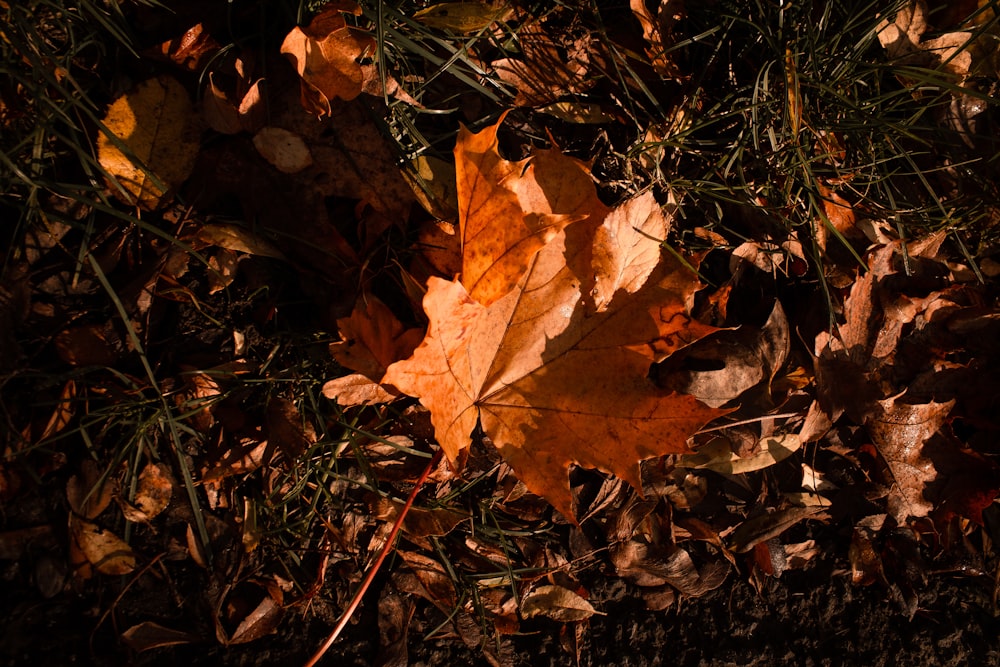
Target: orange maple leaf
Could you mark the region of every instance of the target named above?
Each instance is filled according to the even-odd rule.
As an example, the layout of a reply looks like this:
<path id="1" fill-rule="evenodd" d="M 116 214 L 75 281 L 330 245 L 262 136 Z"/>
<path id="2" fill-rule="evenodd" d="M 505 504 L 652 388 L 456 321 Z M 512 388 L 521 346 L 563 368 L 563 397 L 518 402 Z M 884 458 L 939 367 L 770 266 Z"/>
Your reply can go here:
<path id="1" fill-rule="evenodd" d="M 571 520 L 575 517 L 567 470 L 572 463 L 612 472 L 640 489 L 639 461 L 655 456 L 688 451 L 686 439 L 702 425 L 728 411 L 709 408 L 692 397 L 661 390 L 648 379 L 650 364 L 716 330 L 691 318 L 684 305 L 699 285 L 694 273 L 672 254 L 661 255 L 657 239 L 665 235 L 667 223 L 651 194 L 647 194 L 610 214 L 600 227 L 581 221 L 558 232 L 531 258 L 519 282 L 509 292 L 486 306 L 473 298 L 461 282 L 430 278 L 423 306 L 430 322 L 427 336 L 409 359 L 391 365 L 382 381 L 416 397 L 429 409 L 438 441 L 451 461 L 457 462 L 478 422 L 529 490 L 541 496 Z"/>
<path id="2" fill-rule="evenodd" d="M 553 149 L 536 151 L 531 157 L 520 161 L 508 161 L 499 155 L 497 133 L 502 117 L 498 123 L 477 133 L 462 128 L 455 148 L 456 174 L 462 245 L 462 281 L 473 298 L 487 306 L 509 292 L 518 281 L 539 249 L 570 223 L 588 218 L 601 220 L 608 211 L 599 200 L 588 170 L 584 164 Z"/>

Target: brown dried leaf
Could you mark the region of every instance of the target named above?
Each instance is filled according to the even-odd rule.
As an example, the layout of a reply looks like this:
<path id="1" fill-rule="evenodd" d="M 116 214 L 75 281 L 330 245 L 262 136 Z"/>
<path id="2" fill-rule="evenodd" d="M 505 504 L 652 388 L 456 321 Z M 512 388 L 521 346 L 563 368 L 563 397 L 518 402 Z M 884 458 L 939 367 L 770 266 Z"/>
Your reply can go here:
<path id="1" fill-rule="evenodd" d="M 103 479 L 104 473 L 95 462 L 86 458 L 80 465 L 80 472 L 72 477 L 67 481 L 66 494 L 71 509 L 78 515 L 87 519 L 97 518 L 110 504 L 115 492 L 115 485 L 107 479 Z"/>
<path id="2" fill-rule="evenodd" d="M 258 152 L 263 157 L 278 170 L 288 174 L 294 174 L 300 172 L 313 164 L 313 157 L 306 144 L 300 136 L 282 128 L 276 127 L 263 127 L 253 136 L 253 143 Z"/>
<path id="3" fill-rule="evenodd" d="M 134 502 L 130 503 L 124 501 L 120 502 L 124 514 L 127 519 L 134 522 L 145 523 L 149 522 L 167 508 L 171 499 L 174 483 L 168 467 L 162 463 L 148 463 L 139 476 L 139 482 Z"/>
<path id="4" fill-rule="evenodd" d="M 916 405 L 899 402 L 898 396 L 877 402 L 877 410 L 868 423 L 869 431 L 880 453 L 890 468 L 894 482 L 889 498 L 889 512 L 902 525 L 909 516 L 918 517 L 927 516 L 933 505 L 923 497 L 924 487 L 938 476 L 932 461 L 923 452 L 924 445 L 934 436 L 945 422 L 954 405 L 954 401 Z"/>
<path id="5" fill-rule="evenodd" d="M 284 614 L 284 610 L 280 603 L 273 598 L 269 593 L 261 601 L 240 623 L 226 644 L 232 645 L 247 643 L 261 638 L 275 632 Z"/>
<path id="6" fill-rule="evenodd" d="M 336 402 L 343 407 L 354 407 L 392 402 L 398 396 L 363 374 L 352 374 L 328 381 L 323 385 L 322 392 L 324 396 Z"/>
<path id="7" fill-rule="evenodd" d="M 555 585 L 542 585 L 529 592 L 522 600 L 520 610 L 523 618 L 531 618 L 539 615 L 543 615 L 560 622 L 582 621 L 596 614 L 603 614 L 595 610 L 593 606 L 584 598 L 578 594 L 564 587 Z"/>
<path id="8" fill-rule="evenodd" d="M 274 397 L 267 403 L 266 416 L 268 439 L 272 446 L 276 446 L 290 461 L 294 460 L 316 442 L 317 436 L 311 424 L 303 421 L 303 417 L 294 402 L 286 399 Z"/>
<path id="9" fill-rule="evenodd" d="M 141 82 L 133 92 L 119 98 L 110 106 L 103 122 L 111 136 L 103 132 L 97 138 L 99 161 L 110 179 L 115 195 L 129 204 L 136 204 L 148 210 L 154 209 L 192 173 L 198 153 L 201 127 L 187 93 L 180 83 L 167 75 Z"/>
<path id="10" fill-rule="evenodd" d="M 92 522 L 70 515 L 70 530 L 75 543 L 79 546 L 87 560 L 103 574 L 116 575 L 128 574 L 134 570 L 136 565 L 136 558 L 130 546 L 113 533 Z"/>
<path id="11" fill-rule="evenodd" d="M 124 631 L 121 635 L 122 642 L 132 650 L 138 653 L 147 650 L 171 646 L 203 642 L 204 638 L 199 635 L 166 627 L 154 622 L 146 621 L 133 626 Z"/>

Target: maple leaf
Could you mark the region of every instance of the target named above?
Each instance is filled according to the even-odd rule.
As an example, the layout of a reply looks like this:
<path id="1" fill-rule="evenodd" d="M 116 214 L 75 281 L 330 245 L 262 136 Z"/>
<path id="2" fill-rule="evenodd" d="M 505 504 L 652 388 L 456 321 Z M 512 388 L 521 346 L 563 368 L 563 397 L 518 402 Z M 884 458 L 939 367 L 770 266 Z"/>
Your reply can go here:
<path id="1" fill-rule="evenodd" d="M 488 306 L 475 300 L 461 282 L 430 278 L 423 306 L 430 322 L 427 336 L 409 359 L 391 365 L 382 381 L 420 400 L 430 411 L 438 442 L 453 464 L 470 444 L 470 435 L 478 423 L 529 490 L 545 498 L 569 519 L 574 517 L 567 470 L 572 463 L 611 472 L 640 489 L 639 462 L 652 456 L 688 451 L 685 441 L 697 428 L 728 411 L 709 408 L 694 398 L 658 389 L 648 377 L 649 365 L 717 329 L 691 319 L 684 304 L 699 285 L 693 272 L 672 254 L 634 275 L 624 270 L 609 277 L 602 267 L 620 267 L 621 261 L 588 261 L 597 254 L 645 256 L 645 244 L 659 251 L 657 239 L 638 230 L 618 234 L 621 225 L 612 214 L 597 235 L 592 224 L 576 223 L 559 232 L 534 257 L 515 288 Z M 667 228 L 651 194 L 641 197 L 647 215 L 637 215 L 640 205 L 628 203 L 632 221 Z M 591 292 L 599 281 L 604 285 L 597 293 L 612 295 L 598 307 Z"/>
<path id="2" fill-rule="evenodd" d="M 459 207 L 462 247 L 462 281 L 474 299 L 487 306 L 509 292 L 524 273 L 534 255 L 563 228 L 572 222 L 588 218 L 602 220 L 608 210 L 599 201 L 588 171 L 582 163 L 553 149 L 539 151 L 525 160 L 509 161 L 501 157 L 498 150 L 497 132 L 503 120 L 502 116 L 498 123 L 477 133 L 461 128 L 455 150 L 457 193 Z"/>

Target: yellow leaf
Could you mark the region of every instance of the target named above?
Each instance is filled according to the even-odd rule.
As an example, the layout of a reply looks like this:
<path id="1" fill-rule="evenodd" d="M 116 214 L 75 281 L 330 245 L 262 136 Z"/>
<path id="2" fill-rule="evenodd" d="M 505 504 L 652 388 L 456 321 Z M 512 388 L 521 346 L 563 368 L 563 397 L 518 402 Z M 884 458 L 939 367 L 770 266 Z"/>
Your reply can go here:
<path id="1" fill-rule="evenodd" d="M 103 133 L 97 138 L 99 162 L 112 180 L 116 195 L 124 201 L 151 210 L 159 206 L 169 194 L 186 180 L 193 169 L 199 149 L 200 125 L 187 93 L 181 84 L 171 77 L 162 76 L 139 83 L 135 90 L 115 100 L 102 121 L 113 137 Z"/>

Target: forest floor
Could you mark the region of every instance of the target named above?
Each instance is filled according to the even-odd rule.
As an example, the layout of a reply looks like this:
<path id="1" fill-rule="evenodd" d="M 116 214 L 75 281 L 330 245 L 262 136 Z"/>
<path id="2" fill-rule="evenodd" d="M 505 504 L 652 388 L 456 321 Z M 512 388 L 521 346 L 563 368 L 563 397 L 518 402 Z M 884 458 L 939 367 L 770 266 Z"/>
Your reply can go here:
<path id="1" fill-rule="evenodd" d="M 659 2 L 332 2 L 120 4 L 1 0 L 0 141 L 4 264 L 0 273 L 0 582 L 0 664 L 307 665 L 341 619 L 349 619 L 318 665 L 983 665 L 1000 663 L 1000 384 L 1000 136 L 995 92 L 1000 76 L 999 21 L 992 2 L 705 3 Z"/>

